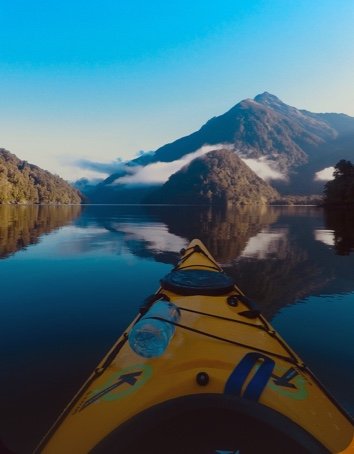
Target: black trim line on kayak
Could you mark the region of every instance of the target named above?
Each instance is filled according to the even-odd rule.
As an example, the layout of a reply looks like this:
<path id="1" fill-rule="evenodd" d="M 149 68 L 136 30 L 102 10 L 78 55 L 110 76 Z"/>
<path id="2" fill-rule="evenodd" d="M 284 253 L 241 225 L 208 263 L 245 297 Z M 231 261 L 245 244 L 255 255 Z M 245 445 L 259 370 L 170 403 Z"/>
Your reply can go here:
<path id="1" fill-rule="evenodd" d="M 354 424 L 354 420 L 353 416 L 349 413 L 338 403 L 336 399 L 321 382 L 314 374 L 310 369 L 306 367 L 306 371 L 311 377 L 311 378 L 323 392 L 327 397 L 337 408 L 342 414 L 345 417 L 352 423 L 350 424 Z"/>
<path id="2" fill-rule="evenodd" d="M 216 270 L 216 271 L 221 272 L 220 269 L 215 267 L 216 266 L 203 265 L 199 264 L 201 265 L 192 265 L 182 266 L 174 269 L 174 271 L 188 269 L 186 268 L 191 268 L 196 269 L 196 266 L 200 267 L 205 268 Z"/>
<path id="3" fill-rule="evenodd" d="M 109 366 L 115 357 L 119 352 L 128 339 L 128 334 L 125 332 L 123 335 L 123 339 L 120 340 L 111 351 L 106 358 L 104 362 L 101 367 L 97 367 L 94 371 L 95 377 L 96 377 L 102 374 L 105 369 Z"/>
<path id="4" fill-rule="evenodd" d="M 195 246 L 185 249 L 185 253 L 188 249 L 192 249 L 193 250 L 189 253 L 184 255 L 174 269 L 174 270 L 179 269 L 180 269 L 180 265 L 181 265 L 190 257 L 195 253 L 200 253 L 202 254 L 216 266 L 218 271 L 222 271 L 222 269 L 215 260 L 212 259 L 199 245 L 195 245 Z"/>

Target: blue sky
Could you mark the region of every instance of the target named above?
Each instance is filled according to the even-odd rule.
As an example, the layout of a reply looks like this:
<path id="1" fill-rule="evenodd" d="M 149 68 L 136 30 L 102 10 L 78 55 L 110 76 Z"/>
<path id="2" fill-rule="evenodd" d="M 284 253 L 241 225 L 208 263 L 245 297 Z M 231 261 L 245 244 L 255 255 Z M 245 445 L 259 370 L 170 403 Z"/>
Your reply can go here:
<path id="1" fill-rule="evenodd" d="M 72 162 L 77 159 L 104 161 L 132 157 L 140 150 L 151 150 L 197 129 L 212 116 L 219 115 L 241 100 L 264 91 L 272 92 L 289 104 L 314 111 L 335 111 L 354 115 L 354 2 L 350 0 L 258 0 L 180 1 L 62 0 L 0 0 L 0 147 L 4 147 L 21 157 L 71 180 L 84 175 L 84 171 L 73 167 Z"/>

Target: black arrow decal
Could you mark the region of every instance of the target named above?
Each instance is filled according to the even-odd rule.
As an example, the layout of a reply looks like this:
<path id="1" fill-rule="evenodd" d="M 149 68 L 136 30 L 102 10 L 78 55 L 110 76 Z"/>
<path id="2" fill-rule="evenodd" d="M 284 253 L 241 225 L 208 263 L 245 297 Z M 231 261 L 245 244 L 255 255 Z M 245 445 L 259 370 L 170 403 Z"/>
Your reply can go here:
<path id="1" fill-rule="evenodd" d="M 280 377 L 273 374 L 272 373 L 273 381 L 274 383 L 279 386 L 291 388 L 295 388 L 296 390 L 296 386 L 292 383 L 289 382 L 298 375 L 299 375 L 297 371 L 292 367 L 289 369 L 281 376 Z"/>
<path id="2" fill-rule="evenodd" d="M 96 401 L 111 391 L 117 388 L 123 384 L 126 383 L 132 386 L 134 386 L 138 379 L 138 378 L 142 373 L 142 371 L 137 371 L 131 373 L 125 374 L 120 376 L 117 381 L 108 387 L 101 391 L 100 391 L 86 401 L 81 408 L 80 411 L 87 407 L 89 405 Z"/>

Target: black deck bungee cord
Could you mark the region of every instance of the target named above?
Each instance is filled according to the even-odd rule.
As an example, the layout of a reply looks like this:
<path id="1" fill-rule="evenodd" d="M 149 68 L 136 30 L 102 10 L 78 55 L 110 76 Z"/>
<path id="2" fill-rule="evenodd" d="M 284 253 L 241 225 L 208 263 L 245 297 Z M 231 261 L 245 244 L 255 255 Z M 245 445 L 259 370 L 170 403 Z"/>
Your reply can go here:
<path id="1" fill-rule="evenodd" d="M 271 352 L 267 350 L 259 348 L 246 344 L 219 336 L 215 335 L 209 333 L 204 331 L 198 330 L 189 326 L 183 325 L 163 318 L 161 317 L 154 316 L 150 317 L 146 317 L 146 319 L 153 319 L 163 321 L 183 329 L 208 337 L 238 346 L 245 348 L 251 349 L 258 352 L 265 353 L 283 360 L 297 366 L 301 369 L 306 369 L 305 365 L 298 362 L 296 358 L 294 358 L 279 354 Z"/>
<path id="2" fill-rule="evenodd" d="M 256 317 L 263 323 L 260 325 L 254 324 L 240 320 L 219 316 L 215 314 L 206 313 L 185 308 L 179 307 L 180 310 L 186 311 L 216 318 L 230 321 L 263 330 L 271 336 L 276 338 L 278 342 L 288 353 L 294 360 L 294 364 L 298 364 L 300 368 L 304 368 L 308 371 L 307 367 L 303 362 L 299 362 L 297 357 L 294 353 L 286 343 L 277 333 L 267 322 L 263 317 Z"/>
<path id="3" fill-rule="evenodd" d="M 182 311 L 184 311 L 194 313 L 201 315 L 209 316 L 215 318 L 223 320 L 237 323 L 245 325 L 263 330 L 267 332 L 271 331 L 270 330 L 262 324 L 263 325 L 255 324 L 235 319 L 204 312 L 200 311 L 193 310 L 191 309 L 178 306 L 178 308 Z"/>

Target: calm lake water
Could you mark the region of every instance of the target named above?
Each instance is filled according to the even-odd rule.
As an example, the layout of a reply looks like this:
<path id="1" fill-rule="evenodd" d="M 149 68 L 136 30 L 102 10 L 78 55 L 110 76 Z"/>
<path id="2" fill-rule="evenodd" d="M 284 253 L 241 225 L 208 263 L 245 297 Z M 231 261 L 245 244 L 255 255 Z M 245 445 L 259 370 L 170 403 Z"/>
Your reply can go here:
<path id="1" fill-rule="evenodd" d="M 178 259 L 178 251 L 194 237 L 202 239 L 227 273 L 235 277 L 238 284 L 260 307 L 265 315 L 288 342 L 302 357 L 348 412 L 354 414 L 353 376 L 354 372 L 354 253 L 354 215 L 343 211 L 327 213 L 316 207 L 277 207 L 229 210 L 189 207 L 85 206 L 54 207 L 42 206 L 18 207 L 0 206 L 0 335 L 1 339 L 0 408 L 0 433 L 2 441 L 15 452 L 24 453 L 30 452 L 97 363 L 135 315 L 143 299 L 155 291 L 162 276 L 169 272 Z"/>

